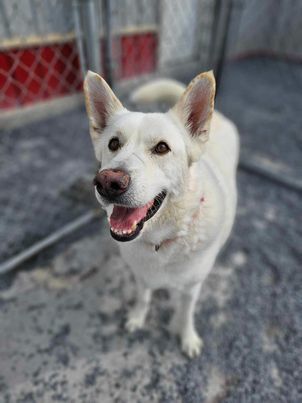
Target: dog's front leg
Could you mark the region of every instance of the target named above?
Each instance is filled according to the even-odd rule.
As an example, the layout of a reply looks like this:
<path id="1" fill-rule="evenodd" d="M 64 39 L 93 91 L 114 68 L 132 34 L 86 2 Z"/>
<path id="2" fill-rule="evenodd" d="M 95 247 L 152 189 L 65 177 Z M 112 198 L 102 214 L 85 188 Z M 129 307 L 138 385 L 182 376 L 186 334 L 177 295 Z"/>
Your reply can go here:
<path id="1" fill-rule="evenodd" d="M 133 332 L 138 329 L 141 329 L 144 325 L 146 316 L 148 312 L 151 298 L 151 290 L 143 285 L 140 281 L 136 280 L 137 292 L 136 302 L 134 307 L 130 311 L 128 314 L 128 318 L 126 323 L 126 327 L 129 332 Z"/>
<path id="2" fill-rule="evenodd" d="M 195 306 L 198 299 L 201 286 L 201 282 L 195 285 L 187 288 L 183 290 L 179 306 L 178 306 L 171 324 L 172 331 L 176 332 L 180 336 L 181 342 L 182 351 L 191 358 L 192 358 L 200 354 L 202 347 L 202 341 L 195 329 L 194 320 L 194 316 Z"/>

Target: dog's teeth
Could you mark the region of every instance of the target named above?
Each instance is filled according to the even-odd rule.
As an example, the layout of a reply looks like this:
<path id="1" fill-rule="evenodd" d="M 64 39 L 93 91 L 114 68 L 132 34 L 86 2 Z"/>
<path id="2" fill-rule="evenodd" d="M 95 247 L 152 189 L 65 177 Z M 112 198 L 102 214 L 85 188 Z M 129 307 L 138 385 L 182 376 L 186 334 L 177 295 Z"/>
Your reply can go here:
<path id="1" fill-rule="evenodd" d="M 127 235 L 131 234 L 135 230 L 137 225 L 137 221 L 135 221 L 130 229 L 126 229 L 124 230 L 112 227 L 110 227 L 112 232 L 113 232 L 118 235 L 122 236 L 123 235 Z"/>

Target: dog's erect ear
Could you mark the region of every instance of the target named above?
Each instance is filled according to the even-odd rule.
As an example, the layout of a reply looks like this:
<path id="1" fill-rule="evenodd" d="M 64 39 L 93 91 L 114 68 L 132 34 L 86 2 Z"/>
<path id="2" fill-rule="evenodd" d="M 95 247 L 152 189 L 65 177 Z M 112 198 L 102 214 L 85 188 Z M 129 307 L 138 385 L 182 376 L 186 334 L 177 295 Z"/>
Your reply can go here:
<path id="1" fill-rule="evenodd" d="M 210 123 L 214 108 L 215 86 L 215 79 L 212 71 L 202 73 L 193 79 L 177 103 L 172 110 L 176 114 L 188 131 L 195 143 L 201 147 L 203 143 L 207 141 Z"/>
<path id="2" fill-rule="evenodd" d="M 115 113 L 124 108 L 109 86 L 103 78 L 97 74 L 90 71 L 88 71 L 84 81 L 84 89 L 86 106 L 90 124 L 90 129 L 92 140 L 93 142 L 97 140 L 107 124 L 109 118 Z"/>

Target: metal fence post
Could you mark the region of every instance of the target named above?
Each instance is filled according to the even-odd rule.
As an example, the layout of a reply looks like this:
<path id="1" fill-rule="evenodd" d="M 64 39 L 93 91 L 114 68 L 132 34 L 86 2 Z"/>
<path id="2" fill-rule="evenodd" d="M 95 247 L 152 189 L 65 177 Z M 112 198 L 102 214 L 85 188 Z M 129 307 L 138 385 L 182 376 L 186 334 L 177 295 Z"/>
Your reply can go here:
<path id="1" fill-rule="evenodd" d="M 98 15 L 97 8 L 95 0 L 85 0 L 86 8 L 84 15 L 84 21 L 86 34 L 87 48 L 87 53 L 89 68 L 97 73 L 101 73 L 100 54 L 100 36 L 98 20 Z"/>
<path id="2" fill-rule="evenodd" d="M 213 24 L 212 35 L 212 55 L 211 66 L 214 70 L 216 79 L 216 87 L 218 92 L 220 85 L 223 67 L 227 51 L 229 29 L 233 4 L 232 0 L 216 0 L 215 3 Z"/>
<path id="3" fill-rule="evenodd" d="M 104 12 L 103 18 L 104 32 L 104 52 L 105 50 L 104 59 L 104 64 L 106 79 L 111 88 L 114 84 L 113 58 L 112 49 L 112 44 L 113 46 L 112 39 L 112 2 L 109 0 L 103 0 L 102 5 Z"/>
<path id="4" fill-rule="evenodd" d="M 79 53 L 81 59 L 82 69 L 86 71 L 88 69 L 92 70 L 98 73 L 101 73 L 101 54 L 100 50 L 101 46 L 100 41 L 100 23 L 99 12 L 96 0 L 75 0 L 74 7 L 74 20 L 77 37 Z"/>
<path id="5" fill-rule="evenodd" d="M 81 13 L 80 0 L 73 0 L 73 9 L 74 27 L 75 31 L 76 39 L 79 55 L 82 74 L 83 80 L 84 78 L 87 70 L 86 55 L 85 57 L 84 47 L 84 43 L 83 32 L 81 24 L 81 19 L 80 17 Z"/>

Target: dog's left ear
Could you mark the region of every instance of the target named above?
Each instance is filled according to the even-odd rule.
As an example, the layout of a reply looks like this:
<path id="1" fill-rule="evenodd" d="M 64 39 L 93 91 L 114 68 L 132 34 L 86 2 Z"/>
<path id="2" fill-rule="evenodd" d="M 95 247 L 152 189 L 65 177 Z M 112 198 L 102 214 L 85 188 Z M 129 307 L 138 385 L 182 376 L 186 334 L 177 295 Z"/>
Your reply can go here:
<path id="1" fill-rule="evenodd" d="M 212 71 L 202 73 L 193 79 L 177 103 L 172 110 L 175 113 L 187 130 L 193 142 L 194 148 L 192 155 L 193 161 L 198 159 L 203 148 L 203 144 L 207 141 L 210 127 L 210 123 L 214 108 L 215 86 L 215 79 Z"/>
<path id="2" fill-rule="evenodd" d="M 106 128 L 109 118 L 119 111 L 123 109 L 123 106 L 104 79 L 97 74 L 90 71 L 88 71 L 84 81 L 85 102 L 90 125 L 90 132 L 95 151 L 97 142 L 101 135 L 103 130 Z"/>

